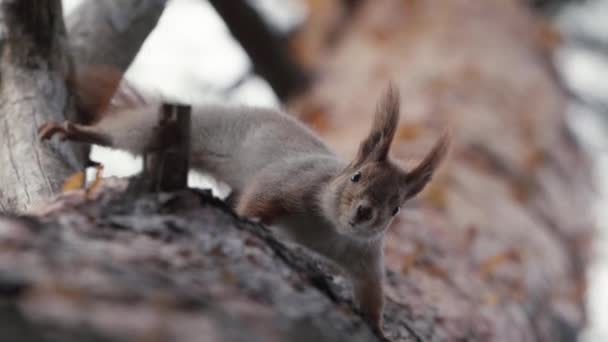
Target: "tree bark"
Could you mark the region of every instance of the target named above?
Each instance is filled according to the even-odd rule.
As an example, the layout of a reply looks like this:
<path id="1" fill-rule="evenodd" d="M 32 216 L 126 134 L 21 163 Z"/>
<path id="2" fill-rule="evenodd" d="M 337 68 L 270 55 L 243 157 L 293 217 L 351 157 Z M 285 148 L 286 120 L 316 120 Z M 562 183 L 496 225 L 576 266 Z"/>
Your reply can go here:
<path id="1" fill-rule="evenodd" d="M 38 336 L 54 336 L 56 341 L 138 341 L 145 340 L 181 342 L 276 342 L 280 341 L 363 342 L 379 340 L 354 309 L 348 282 L 301 248 L 290 248 L 279 241 L 264 227 L 239 219 L 219 200 L 204 192 L 183 191 L 176 193 L 140 195 L 120 192 L 126 187 L 124 180 L 109 179 L 92 191 L 81 190 L 64 194 L 34 217 L 0 217 L 0 317 L 13 324 L 10 329 L 0 329 L 0 341 L 21 340 L 25 330 L 34 342 Z M 389 324 L 395 340 L 416 341 L 404 318 Z M 387 309 L 393 313 L 399 308 L 389 302 Z"/>
<path id="2" fill-rule="evenodd" d="M 377 97 L 392 79 L 401 89 L 402 107 L 401 123 L 392 150 L 395 157 L 407 161 L 423 155 L 445 128 L 451 130 L 453 143 L 448 161 L 420 198 L 412 202 L 393 226 L 385 246 L 387 266 L 393 275 L 387 287 L 388 300 L 403 304 L 404 311 L 415 314 L 413 325 L 418 335 L 430 340 L 571 341 L 585 323 L 584 297 L 585 273 L 593 228 L 590 164 L 569 130 L 565 118 L 568 96 L 556 79 L 550 57 L 560 37 L 543 19 L 535 17 L 526 3 L 514 1 L 474 2 L 463 0 L 390 1 L 363 0 L 334 44 L 315 44 L 308 41 L 293 41 L 299 58 L 319 57 L 316 63 L 322 71 L 308 93 L 290 102 L 292 108 L 346 158 L 354 155 L 360 139 L 367 133 Z M 333 23 L 319 23 L 321 19 L 334 20 L 337 16 L 319 12 L 301 32 L 317 32 L 319 27 L 331 27 Z"/>
<path id="3" fill-rule="evenodd" d="M 62 181 L 72 173 L 83 168 L 88 158 L 90 147 L 71 144 L 39 144 L 36 135 L 37 126 L 43 122 L 52 121 L 60 122 L 67 118 L 81 122 L 71 103 L 70 91 L 65 82 L 72 71 L 69 51 L 73 53 L 76 64 L 96 64 L 109 65 L 125 71 L 132 62 L 149 33 L 155 26 L 167 2 L 159 0 L 137 1 L 92 0 L 83 2 L 68 18 L 69 45 L 64 25 L 61 1 L 7 1 L 2 2 L 3 19 L 6 35 L 3 39 L 2 64 L 2 115 L 0 122 L 2 126 L 0 163 L 7 166 L 0 169 L 0 210 L 21 212 L 39 204 L 57 193 Z"/>
<path id="4" fill-rule="evenodd" d="M 21 211 L 46 201 L 58 191 L 61 180 L 83 165 L 84 156 L 77 153 L 72 144 L 56 145 L 51 146 L 39 143 L 36 130 L 38 125 L 46 121 L 62 121 L 65 113 L 72 111 L 73 107 L 70 102 L 66 81 L 70 71 L 70 62 L 67 53 L 67 42 L 60 0 L 3 0 L 1 4 L 4 32 L 0 70 L 2 76 L 0 93 L 1 103 L 0 129 L 2 130 L 0 148 L 0 211 Z"/>

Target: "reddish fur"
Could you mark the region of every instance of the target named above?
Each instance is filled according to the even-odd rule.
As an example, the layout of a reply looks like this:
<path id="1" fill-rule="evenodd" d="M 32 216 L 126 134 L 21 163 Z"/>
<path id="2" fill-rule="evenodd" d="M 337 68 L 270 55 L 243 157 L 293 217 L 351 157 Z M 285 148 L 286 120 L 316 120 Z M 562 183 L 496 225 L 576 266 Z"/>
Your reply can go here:
<path id="1" fill-rule="evenodd" d="M 99 121 L 108 111 L 112 98 L 116 92 L 123 78 L 122 72 L 116 68 L 110 66 L 100 65 L 81 65 L 76 67 L 74 77 L 70 80 L 72 88 L 76 96 L 76 107 L 83 124 L 93 124 Z"/>
<path id="2" fill-rule="evenodd" d="M 123 110 L 135 108 L 146 104 L 144 98 L 129 83 L 125 81 L 123 72 L 115 67 L 107 65 L 77 65 L 73 78 L 69 80 L 76 97 L 76 105 L 81 124 L 92 125 L 109 115 Z"/>
<path id="3" fill-rule="evenodd" d="M 255 193 L 253 190 L 244 194 L 240 199 L 236 209 L 237 214 L 244 217 L 256 218 L 266 225 L 271 225 L 275 219 L 284 216 L 287 212 L 286 208 L 276 199 L 269 198 L 262 193 Z"/>

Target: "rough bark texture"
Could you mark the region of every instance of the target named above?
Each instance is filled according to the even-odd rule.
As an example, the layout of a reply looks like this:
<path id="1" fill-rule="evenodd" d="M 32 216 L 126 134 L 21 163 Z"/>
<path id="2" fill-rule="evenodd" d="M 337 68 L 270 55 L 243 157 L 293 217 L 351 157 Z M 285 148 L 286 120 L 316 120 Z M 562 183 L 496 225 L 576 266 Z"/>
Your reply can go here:
<path id="1" fill-rule="evenodd" d="M 68 46 L 63 19 L 61 0 L 19 1 L 6 0 L 1 2 L 2 6 L 4 29 L 1 74 L 1 109 L 0 124 L 1 130 L 0 167 L 0 211 L 23 211 L 42 202 L 58 191 L 62 180 L 85 165 L 89 151 L 88 147 L 69 144 L 41 145 L 37 142 L 36 130 L 39 124 L 49 121 L 62 122 L 66 117 L 80 122 L 70 102 L 70 94 L 65 82 L 71 71 L 68 53 L 74 53 L 76 64 L 97 64 L 112 65 L 124 71 L 134 59 L 145 39 L 156 24 L 164 8 L 166 1 L 155 0 L 135 1 L 92 0 L 83 2 L 68 19 L 70 52 Z"/>
<path id="2" fill-rule="evenodd" d="M 0 314 L 16 323 L 8 327 L 0 326 L 0 341 L 43 341 L 51 335 L 55 341 L 247 341 L 319 341 L 377 341 L 369 328 L 353 310 L 345 279 L 334 274 L 300 248 L 289 248 L 278 241 L 263 227 L 240 220 L 231 213 L 222 202 L 203 193 L 186 192 L 135 197 L 118 192 L 125 186 L 124 181 L 110 180 L 105 182 L 105 189 L 83 190 L 65 194 L 34 218 L 0 218 Z M 387 324 L 403 341 L 416 341 L 407 328 L 408 315 L 394 315 Z M 402 309 L 389 301 L 388 308 L 390 315 Z M 28 340 L 21 334 L 25 331 L 32 337 Z"/>
<path id="3" fill-rule="evenodd" d="M 409 308 L 414 316 L 413 326 L 420 337 L 439 340 L 572 341 L 585 322 L 583 299 L 585 275 L 592 225 L 589 164 L 568 130 L 565 120 L 567 97 L 555 78 L 550 55 L 560 36 L 519 1 L 498 1 L 438 0 L 412 1 L 367 0 L 363 2 L 333 45 L 315 42 L 324 37 L 314 34 L 320 27 L 332 27 L 332 23 L 319 23 L 320 18 L 333 19 L 325 12 L 311 11 L 313 27 L 304 27 L 294 49 L 309 64 L 311 56 L 319 56 L 320 78 L 309 93 L 292 102 L 292 106 L 335 147 L 345 156 L 354 156 L 360 138 L 367 132 L 375 100 L 391 79 L 400 87 L 403 102 L 402 120 L 393 149 L 395 157 L 408 161 L 423 155 L 443 130 L 449 128 L 453 137 L 453 149 L 448 162 L 429 188 L 401 214 L 388 236 L 385 248 L 387 267 L 395 273 L 387 287 L 388 298 Z"/>
<path id="4" fill-rule="evenodd" d="M 143 163 L 144 167 L 140 179 L 147 184 L 145 186 L 149 191 L 156 192 L 162 191 L 165 192 L 182 190 L 187 188 L 188 179 L 188 175 L 190 168 L 190 163 L 191 107 L 182 105 L 164 103 L 159 114 L 159 122 L 156 128 L 157 132 L 157 137 L 143 157 Z"/>
<path id="5" fill-rule="evenodd" d="M 167 0 L 85 0 L 66 18 L 66 24 L 69 33 L 71 50 L 76 62 L 84 64 L 102 64 L 114 66 L 122 70 L 126 70 L 136 56 L 148 35 L 153 30 L 164 10 Z"/>
<path id="6" fill-rule="evenodd" d="M 85 157 L 78 154 L 71 144 L 61 146 L 49 147 L 38 142 L 36 130 L 38 125 L 49 120 L 62 121 L 65 113 L 72 111 L 65 81 L 69 72 L 69 59 L 66 53 L 67 41 L 63 24 L 61 0 L 6 0 L 1 2 L 3 32 L 2 57 L 0 64 L 1 83 L 0 88 L 0 183 L 0 211 L 21 211 L 45 201 L 58 191 L 60 182 L 81 165 Z"/>

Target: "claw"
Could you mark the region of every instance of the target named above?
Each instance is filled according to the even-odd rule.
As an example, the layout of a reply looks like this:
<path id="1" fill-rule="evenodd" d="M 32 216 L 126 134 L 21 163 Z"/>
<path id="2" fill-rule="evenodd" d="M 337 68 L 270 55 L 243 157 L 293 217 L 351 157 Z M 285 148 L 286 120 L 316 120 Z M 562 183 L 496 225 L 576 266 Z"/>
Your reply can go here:
<path id="1" fill-rule="evenodd" d="M 65 121 L 61 124 L 52 122 L 46 123 L 40 126 L 38 130 L 38 133 L 41 140 L 50 140 L 53 136 L 58 135 L 60 140 L 63 141 L 69 140 L 75 142 L 89 144 L 95 144 L 103 146 L 111 146 L 112 142 L 111 137 L 101 132 L 93 126 L 86 126 L 77 124 L 70 121 Z"/>
<path id="2" fill-rule="evenodd" d="M 60 124 L 52 122 L 48 122 L 40 126 L 38 130 L 38 134 L 41 140 L 50 140 L 54 135 L 59 134 L 62 141 L 67 138 L 67 131 L 65 125 Z"/>

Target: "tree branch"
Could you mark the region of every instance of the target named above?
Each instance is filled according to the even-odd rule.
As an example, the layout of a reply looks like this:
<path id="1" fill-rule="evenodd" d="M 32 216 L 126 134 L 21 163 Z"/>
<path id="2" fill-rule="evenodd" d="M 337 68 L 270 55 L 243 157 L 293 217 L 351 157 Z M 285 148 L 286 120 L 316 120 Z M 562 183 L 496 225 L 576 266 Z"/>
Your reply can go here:
<path id="1" fill-rule="evenodd" d="M 244 49 L 252 61 L 255 72 L 268 81 L 278 97 L 284 101 L 290 96 L 304 89 L 308 82 L 308 75 L 291 58 L 284 41 L 269 27 L 255 10 L 246 1 L 238 0 L 229 1 L 219 0 L 208 0 L 226 23 L 231 33 Z"/>
<path id="2" fill-rule="evenodd" d="M 69 15 L 66 20 L 72 51 L 75 61 L 80 64 L 102 64 L 115 66 L 123 71 L 127 69 L 139 51 L 145 40 L 156 25 L 166 5 L 167 0 L 86 0 Z"/>
<path id="3" fill-rule="evenodd" d="M 80 121 L 72 102 L 66 80 L 71 78 L 72 70 L 68 52 L 70 44 L 77 64 L 92 64 L 111 65 L 123 71 L 130 65 L 149 33 L 155 26 L 165 7 L 166 0 L 89 0 L 82 3 L 68 18 L 69 43 L 63 19 L 61 0 L 5 0 L 0 2 L 5 35 L 2 44 L 2 61 L 0 69 L 2 77 L 0 129 L 4 132 L 0 139 L 0 164 L 7 166 L 0 168 L 0 207 L 4 211 L 24 211 L 45 201 L 59 190 L 62 181 L 75 171 L 84 167 L 88 159 L 89 147 L 71 144 L 41 145 L 37 140 L 36 127 L 43 122 L 69 119 Z"/>
<path id="4" fill-rule="evenodd" d="M 0 92 L 1 104 L 0 128 L 2 132 L 0 138 L 0 175 L 0 206 L 6 211 L 22 211 L 48 200 L 60 187 L 59 181 L 63 180 L 76 169 L 82 166 L 86 156 L 79 154 L 71 143 L 55 148 L 41 145 L 37 140 L 36 129 L 37 124 L 49 120 L 55 121 L 64 119 L 64 113 L 73 113 L 73 107 L 69 101 L 66 80 L 70 72 L 61 0 L 3 0 L 1 7 L 5 35 L 0 66 L 2 81 Z"/>

